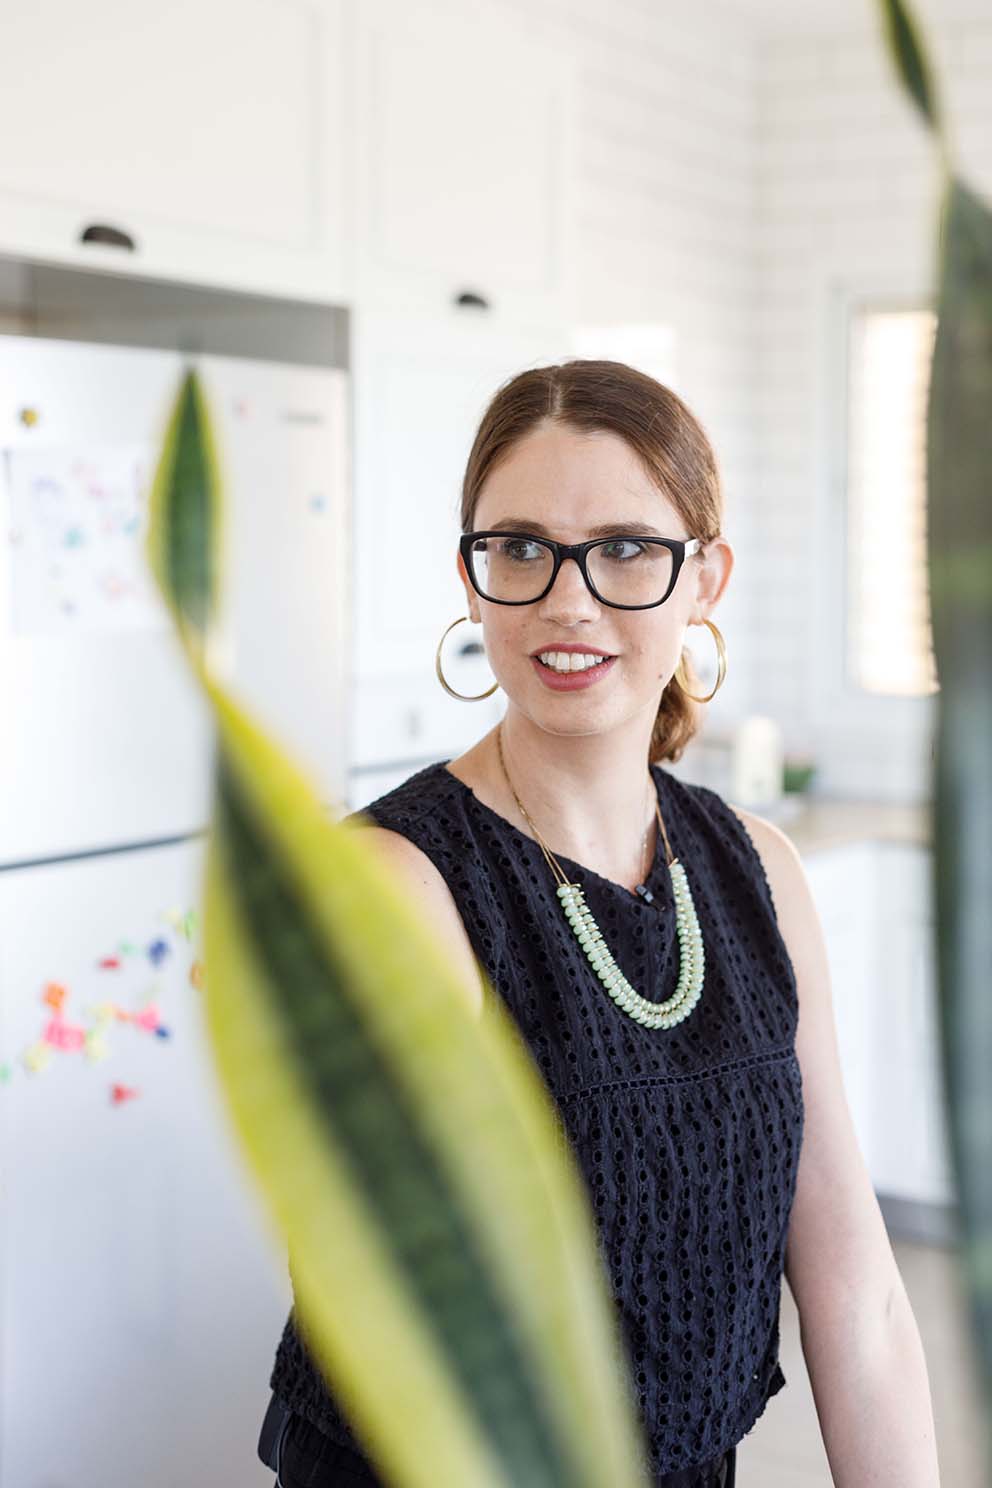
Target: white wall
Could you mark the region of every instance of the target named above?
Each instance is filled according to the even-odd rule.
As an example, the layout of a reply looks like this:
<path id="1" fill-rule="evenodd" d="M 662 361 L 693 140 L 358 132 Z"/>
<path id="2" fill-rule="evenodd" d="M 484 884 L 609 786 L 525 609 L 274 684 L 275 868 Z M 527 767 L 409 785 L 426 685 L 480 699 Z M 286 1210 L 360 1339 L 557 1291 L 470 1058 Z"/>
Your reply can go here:
<path id="1" fill-rule="evenodd" d="M 876 30 L 864 28 L 838 36 L 771 40 L 761 45 L 758 77 L 760 158 L 758 203 L 761 243 L 759 327 L 759 520 L 764 549 L 754 592 L 760 646 L 755 702 L 786 723 L 790 737 L 814 741 L 825 766 L 822 787 L 858 794 L 922 799 L 928 794 L 932 699 L 870 699 L 845 688 L 841 674 L 840 573 L 831 556 L 844 532 L 842 437 L 845 308 L 856 296 L 913 297 L 932 294 L 936 266 L 936 215 L 939 181 L 930 137 L 900 87 Z M 926 23 L 928 41 L 965 175 L 988 193 L 992 182 L 992 13 L 987 18 Z"/>
<path id="2" fill-rule="evenodd" d="M 727 502 L 724 530 L 736 550 L 738 564 L 716 619 L 728 643 L 728 679 L 710 710 L 709 727 L 717 731 L 751 706 L 758 650 L 754 596 L 758 408 L 754 361 L 759 283 L 758 160 L 758 52 L 748 24 L 713 7 L 663 6 L 648 0 L 511 0 L 503 7 L 538 33 L 569 49 L 580 62 L 577 201 L 578 287 L 577 319 L 581 322 L 656 322 L 672 324 L 676 333 L 677 390 L 705 425 L 721 462 Z M 712 666 L 716 655 L 708 631 L 693 630 L 692 645 L 703 666 Z"/>
<path id="3" fill-rule="evenodd" d="M 744 711 L 768 711 L 784 725 L 787 748 L 814 748 L 821 765 L 820 790 L 922 800 L 928 795 L 932 699 L 874 699 L 848 690 L 842 675 L 841 571 L 829 555 L 843 537 L 843 316 L 857 295 L 912 298 L 932 290 L 938 177 L 929 139 L 901 90 L 881 38 L 874 3 L 802 16 L 784 4 L 777 20 L 767 4 L 659 4 L 648 0 L 501 0 L 507 11 L 579 58 L 578 311 L 588 321 L 668 321 L 677 331 L 678 389 L 707 426 L 722 464 L 727 498 L 726 534 L 736 548 L 737 565 L 717 618 L 728 644 L 728 680 L 709 712 L 707 731 L 720 731 Z M 964 170 L 979 185 L 992 190 L 992 19 L 964 0 L 927 0 L 922 12 Z M 700 656 L 709 661 L 708 635 L 700 631 Z"/>

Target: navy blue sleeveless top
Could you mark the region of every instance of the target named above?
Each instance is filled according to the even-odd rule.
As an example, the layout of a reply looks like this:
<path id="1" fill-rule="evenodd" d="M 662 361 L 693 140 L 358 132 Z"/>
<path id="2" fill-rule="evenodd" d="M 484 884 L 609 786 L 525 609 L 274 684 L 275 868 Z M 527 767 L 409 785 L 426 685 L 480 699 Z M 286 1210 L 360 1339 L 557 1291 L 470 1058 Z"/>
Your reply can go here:
<path id="1" fill-rule="evenodd" d="M 710 1462 L 739 1442 L 786 1380 L 778 1361 L 781 1278 L 803 1128 L 802 1080 L 794 1045 L 798 1012 L 796 980 L 761 860 L 743 823 L 716 792 L 650 766 L 672 852 L 685 867 L 704 942 L 705 974 L 701 996 L 691 1014 L 672 1029 L 647 1030 L 616 1006 L 591 968 L 560 909 L 554 876 L 536 840 L 479 800 L 443 763 L 431 764 L 347 819 L 365 817 L 408 838 L 431 859 L 448 884 L 477 958 L 518 1024 L 553 1097 L 588 1188 L 656 1478 Z M 674 897 L 660 831 L 647 883 L 653 902 L 557 853 L 568 878 L 579 883 L 619 967 L 642 996 L 662 1002 L 674 993 L 680 971 Z M 291 1408 L 357 1452 L 361 1446 L 299 1338 L 291 1311 L 276 1353 L 269 1386 Z"/>

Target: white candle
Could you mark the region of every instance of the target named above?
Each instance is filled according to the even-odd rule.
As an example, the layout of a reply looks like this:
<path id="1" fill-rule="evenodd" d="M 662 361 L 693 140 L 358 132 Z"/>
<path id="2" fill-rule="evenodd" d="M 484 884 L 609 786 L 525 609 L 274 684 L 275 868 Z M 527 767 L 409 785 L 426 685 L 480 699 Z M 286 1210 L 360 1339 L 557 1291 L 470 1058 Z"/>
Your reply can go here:
<path id="1" fill-rule="evenodd" d="M 772 805 L 781 799 L 783 785 L 784 749 L 782 730 L 773 718 L 760 715 L 752 715 L 736 725 L 733 738 L 731 799 L 745 807 L 758 807 Z"/>

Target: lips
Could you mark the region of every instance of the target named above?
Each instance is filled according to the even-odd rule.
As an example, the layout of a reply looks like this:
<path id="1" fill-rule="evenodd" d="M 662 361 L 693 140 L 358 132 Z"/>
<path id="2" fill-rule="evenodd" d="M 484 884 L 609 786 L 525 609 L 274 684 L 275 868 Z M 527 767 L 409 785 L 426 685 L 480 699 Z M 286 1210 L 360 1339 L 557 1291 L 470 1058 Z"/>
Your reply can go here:
<path id="1" fill-rule="evenodd" d="M 564 671 L 560 673 L 544 664 L 537 655 L 531 657 L 536 673 L 544 685 L 557 692 L 581 690 L 595 686 L 612 671 L 612 664 L 616 657 L 600 654 L 600 660 L 594 664 L 577 671 Z"/>
<path id="2" fill-rule="evenodd" d="M 537 658 L 543 653 L 555 652 L 589 654 L 612 658 L 615 654 L 609 653 L 593 646 L 553 644 L 540 647 L 530 654 L 533 658 Z"/>

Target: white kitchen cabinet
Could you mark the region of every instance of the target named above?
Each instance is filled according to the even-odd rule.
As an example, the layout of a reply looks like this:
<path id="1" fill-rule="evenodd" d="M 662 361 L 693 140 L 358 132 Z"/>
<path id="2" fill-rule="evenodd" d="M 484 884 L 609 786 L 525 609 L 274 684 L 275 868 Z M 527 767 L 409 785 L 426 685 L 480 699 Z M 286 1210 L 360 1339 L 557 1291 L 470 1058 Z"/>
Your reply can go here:
<path id="1" fill-rule="evenodd" d="M 939 1056 L 929 849 L 912 843 L 868 840 L 806 853 L 804 865 L 824 931 L 845 1089 L 858 1139 L 877 1194 L 906 1201 L 943 1205 L 954 1203 Z"/>
<path id="2" fill-rule="evenodd" d="M 876 1028 L 874 1038 L 878 1056 L 875 1078 L 875 1124 L 878 1135 L 873 1176 L 878 1191 L 907 1199 L 943 1203 L 953 1202 L 953 1191 L 939 1054 L 934 918 L 930 888 L 931 859 L 925 849 L 910 844 L 880 843 L 876 845 L 878 896 Z"/>
<path id="3" fill-rule="evenodd" d="M 356 9 L 356 297 L 359 302 L 451 306 L 460 294 L 479 295 L 500 314 L 557 318 L 571 309 L 570 263 L 576 82 L 574 59 L 523 28 L 523 23 L 493 5 L 450 0 L 366 0 Z"/>
<path id="4" fill-rule="evenodd" d="M 334 301 L 345 298 L 348 225 L 351 219 L 346 11 L 343 0 L 177 0 L 166 6 L 135 5 L 132 0 L 39 0 L 31 6 L 6 7 L 3 24 L 3 87 L 0 91 L 0 252 L 27 258 Z M 112 228 L 131 237 L 135 248 L 80 241 L 92 226 Z"/>
<path id="5" fill-rule="evenodd" d="M 470 708 L 444 694 L 434 672 L 436 647 L 447 624 L 468 612 L 465 591 L 456 569 L 461 480 L 483 408 L 502 381 L 521 370 L 569 355 L 568 335 L 563 326 L 507 323 L 478 312 L 452 311 L 426 316 L 359 309 L 355 315 L 352 351 L 354 403 L 354 549 L 353 628 L 356 684 L 393 677 L 404 692 L 440 700 L 448 712 Z M 480 692 L 494 680 L 483 658 L 459 658 L 465 642 L 481 642 L 481 627 L 467 621 L 450 633 L 442 655 L 445 673 L 460 692 Z"/>
<path id="6" fill-rule="evenodd" d="M 471 703 L 449 698 L 435 678 L 432 686 L 420 678 L 410 681 L 396 674 L 379 679 L 364 678 L 353 694 L 350 715 L 351 739 L 350 759 L 361 762 L 350 778 L 357 781 L 370 774 L 397 768 L 404 779 L 423 763 L 442 757 L 453 758 L 468 749 L 502 717 L 507 699 L 499 688 L 491 696 Z M 472 694 L 484 692 L 493 680 L 484 658 L 477 659 L 473 666 L 460 669 L 457 684 L 453 675 L 455 668 L 446 661 L 446 674 L 459 691 Z"/>
<path id="7" fill-rule="evenodd" d="M 853 1122 L 869 1171 L 873 1169 L 877 1134 L 874 1092 L 876 1049 L 874 1044 L 876 983 L 874 972 L 876 924 L 876 844 L 868 839 L 809 853 L 804 864 L 823 929 L 829 967 L 841 1069 Z"/>

